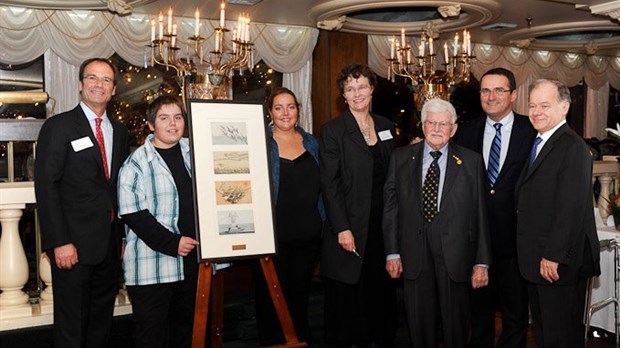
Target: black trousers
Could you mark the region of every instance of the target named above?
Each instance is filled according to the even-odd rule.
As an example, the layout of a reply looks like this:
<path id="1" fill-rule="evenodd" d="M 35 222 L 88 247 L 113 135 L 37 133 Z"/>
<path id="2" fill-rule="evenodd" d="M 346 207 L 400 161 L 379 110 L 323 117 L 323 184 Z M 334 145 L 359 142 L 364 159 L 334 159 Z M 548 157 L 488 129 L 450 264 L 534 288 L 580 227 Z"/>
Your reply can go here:
<path id="1" fill-rule="evenodd" d="M 480 348 L 484 347 L 491 348 L 495 346 L 495 315 L 498 308 L 501 314 L 502 330 L 496 346 L 500 348 L 525 348 L 529 317 L 527 293 L 527 286 L 518 269 L 518 263 L 516 258 L 502 258 L 496 257 L 493 261 L 493 265 L 489 270 L 489 286 L 477 289 L 472 289 L 471 316 L 471 329 L 470 348 Z"/>
<path id="2" fill-rule="evenodd" d="M 407 316 L 410 339 L 414 348 L 438 347 L 439 338 L 439 323 L 443 332 L 444 348 L 461 348 L 466 346 L 469 326 L 469 291 L 471 287 L 471 282 L 455 282 L 450 279 L 445 265 L 440 235 L 441 231 L 435 228 L 435 223 L 426 224 L 423 231 L 426 248 L 424 252 L 422 271 L 415 280 L 405 279 L 403 285 L 405 308 Z"/>
<path id="3" fill-rule="evenodd" d="M 530 301 L 530 307 L 533 321 L 537 347 L 542 348 L 552 347 L 573 348 L 581 348 L 585 346 L 583 335 L 584 331 L 583 317 L 585 304 L 586 282 L 585 277 L 574 284 L 562 285 L 541 285 L 528 283 L 528 293 Z"/>
<path id="4" fill-rule="evenodd" d="M 116 254 L 115 238 L 111 237 L 105 258 L 101 263 L 94 265 L 85 265 L 79 262 L 71 270 L 59 269 L 56 264 L 53 251 L 47 251 L 50 260 L 53 280 L 54 334 L 54 346 L 66 348 L 76 347 L 108 347 L 114 308 L 114 303 L 118 288 L 120 261 Z"/>
<path id="5" fill-rule="evenodd" d="M 310 242 L 290 244 L 279 244 L 279 255 L 273 258 L 274 265 L 298 339 L 306 342 L 310 340 L 311 334 L 308 322 L 308 310 L 310 287 L 313 271 L 315 267 L 320 246 L 320 240 Z M 261 346 L 280 344 L 285 342 L 284 336 L 260 265 L 255 268 L 256 287 L 255 292 L 256 315 L 259 339 Z"/>
<path id="6" fill-rule="evenodd" d="M 185 280 L 176 282 L 160 284 L 137 286 L 127 286 L 128 293 L 131 300 L 133 313 L 132 333 L 135 347 L 169 347 L 174 348 L 191 347 L 194 314 L 197 285 L 197 271 L 198 267 L 195 250 L 184 258 L 184 270 Z"/>

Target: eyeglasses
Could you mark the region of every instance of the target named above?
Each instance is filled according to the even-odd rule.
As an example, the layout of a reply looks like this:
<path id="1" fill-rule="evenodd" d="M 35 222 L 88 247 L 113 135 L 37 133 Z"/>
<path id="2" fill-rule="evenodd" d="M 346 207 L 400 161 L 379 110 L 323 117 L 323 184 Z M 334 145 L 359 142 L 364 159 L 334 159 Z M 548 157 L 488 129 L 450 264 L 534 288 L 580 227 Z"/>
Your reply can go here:
<path id="1" fill-rule="evenodd" d="M 487 96 L 493 92 L 496 95 L 509 92 L 508 93 L 512 92 L 512 90 L 510 89 L 505 89 L 501 87 L 497 87 L 492 89 L 484 88 L 480 90 L 480 94 L 484 96 Z"/>
<path id="2" fill-rule="evenodd" d="M 354 94 L 357 92 L 359 92 L 361 94 L 367 94 L 369 91 L 371 87 L 368 85 L 363 85 L 356 88 L 354 87 L 348 87 L 344 89 L 344 93 L 347 94 Z"/>
<path id="3" fill-rule="evenodd" d="M 430 128 L 434 128 L 437 126 L 438 126 L 442 129 L 446 129 L 452 126 L 454 124 L 449 122 L 444 122 L 430 121 L 426 120 L 428 121 L 424 121 L 424 125 Z"/>
<path id="4" fill-rule="evenodd" d="M 100 78 L 94 75 L 86 75 L 88 76 L 84 76 L 83 80 L 89 82 L 87 83 L 95 84 L 99 81 L 102 81 L 103 84 L 108 85 L 113 84 L 114 82 L 112 78 L 106 77 L 102 77 Z"/>

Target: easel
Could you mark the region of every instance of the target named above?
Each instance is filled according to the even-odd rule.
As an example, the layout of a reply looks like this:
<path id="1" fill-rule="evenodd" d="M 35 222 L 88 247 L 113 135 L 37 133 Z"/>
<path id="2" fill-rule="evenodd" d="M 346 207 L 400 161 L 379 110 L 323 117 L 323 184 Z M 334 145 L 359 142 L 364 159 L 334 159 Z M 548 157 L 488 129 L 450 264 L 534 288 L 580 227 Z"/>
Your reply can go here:
<path id="1" fill-rule="evenodd" d="M 277 314 L 279 319 L 286 342 L 281 345 L 276 345 L 271 347 L 288 347 L 292 348 L 301 347 L 306 347 L 307 343 L 298 340 L 280 285 L 271 257 L 261 257 L 260 260 L 261 267 Z M 209 302 L 212 278 L 212 263 L 208 262 L 201 262 L 199 266 L 197 293 L 192 342 L 192 348 L 205 348 L 206 332 Z M 224 346 L 222 337 L 223 317 L 223 281 L 222 277 L 217 277 L 213 283 L 214 292 L 213 309 L 211 348 L 219 348 Z"/>

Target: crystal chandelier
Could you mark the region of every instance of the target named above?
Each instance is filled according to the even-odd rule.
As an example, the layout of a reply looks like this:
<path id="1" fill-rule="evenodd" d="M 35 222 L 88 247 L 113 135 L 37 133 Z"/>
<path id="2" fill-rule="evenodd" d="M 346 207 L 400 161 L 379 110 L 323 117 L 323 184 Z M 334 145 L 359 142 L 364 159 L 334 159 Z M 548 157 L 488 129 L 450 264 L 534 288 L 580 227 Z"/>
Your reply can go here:
<path id="1" fill-rule="evenodd" d="M 229 91 L 229 82 L 235 70 L 242 72 L 246 69 L 251 70 L 253 66 L 253 46 L 250 35 L 250 17 L 242 14 L 237 21 L 237 27 L 233 29 L 230 44 L 226 39 L 227 33 L 231 31 L 226 27 L 225 12 L 225 4 L 222 0 L 220 7 L 219 23 L 212 36 L 214 41 L 214 51 L 205 51 L 206 38 L 200 35 L 200 14 L 197 8 L 195 12 L 194 23 L 194 35 L 186 39 L 187 47 L 184 57 L 177 45 L 177 24 L 172 21 L 172 8 L 168 10 L 166 23 L 164 23 L 164 15 L 160 12 L 157 23 L 154 19 L 151 23 L 151 44 L 147 46 L 151 51 L 151 65 L 156 64 L 174 69 L 183 94 L 182 96 L 184 101 L 188 98 L 207 99 L 231 99 Z"/>
<path id="2" fill-rule="evenodd" d="M 443 46 L 444 70 L 437 70 L 437 56 L 434 45 L 434 39 L 439 36 L 432 23 L 427 23 L 425 30 L 422 32 L 420 42 L 416 50 L 406 41 L 405 30 L 401 28 L 400 41 L 393 36 L 390 40 L 390 54 L 388 60 L 388 78 L 393 81 L 395 76 L 401 76 L 410 79 L 412 83 L 417 108 L 420 109 L 427 100 L 438 97 L 444 99 L 448 99 L 451 87 L 461 82 L 469 81 L 472 60 L 476 57 L 471 55 L 471 37 L 469 31 L 463 30 L 462 42 L 459 41 L 459 36 L 457 32 L 449 47 L 446 41 Z"/>

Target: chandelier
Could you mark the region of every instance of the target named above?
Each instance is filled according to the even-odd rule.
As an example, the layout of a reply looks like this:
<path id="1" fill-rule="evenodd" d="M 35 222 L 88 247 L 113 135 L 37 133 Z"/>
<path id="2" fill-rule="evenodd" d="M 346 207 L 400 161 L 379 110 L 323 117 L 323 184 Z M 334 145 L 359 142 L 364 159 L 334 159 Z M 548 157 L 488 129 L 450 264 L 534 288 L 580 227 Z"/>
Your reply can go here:
<path id="1" fill-rule="evenodd" d="M 394 80 L 394 76 L 401 76 L 410 79 L 412 83 L 416 105 L 419 110 L 427 100 L 438 97 L 444 99 L 448 99 L 452 87 L 461 82 L 469 81 L 472 60 L 476 57 L 471 55 L 471 37 L 469 31 L 464 30 L 461 42 L 457 32 L 452 41 L 443 43 L 444 70 L 437 70 L 437 55 L 435 51 L 434 40 L 439 36 L 433 24 L 429 22 L 421 35 L 420 42 L 415 51 L 410 43 L 406 42 L 405 30 L 401 28 L 400 41 L 393 36 L 390 40 L 390 54 L 388 60 L 388 79 Z"/>
<path id="2" fill-rule="evenodd" d="M 230 43 L 226 39 L 227 33 L 231 31 L 226 27 L 225 12 L 225 4 L 222 0 L 220 7 L 219 23 L 214 29 L 213 35 L 205 37 L 200 34 L 200 14 L 197 8 L 195 12 L 194 23 L 194 36 L 187 37 L 185 55 L 178 46 L 177 24 L 173 22 L 172 7 L 167 11 L 167 22 L 164 24 L 164 15 L 160 12 L 157 21 L 151 20 L 151 43 L 147 46 L 151 51 L 150 58 L 152 66 L 156 64 L 174 69 L 177 75 L 177 81 L 181 87 L 183 100 L 188 98 L 207 99 L 232 99 L 229 90 L 229 82 L 236 69 L 242 74 L 245 69 L 251 70 L 253 66 L 253 46 L 250 35 L 250 17 L 242 14 L 232 32 Z M 204 42 L 212 37 L 214 41 L 214 50 L 205 52 Z"/>

